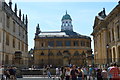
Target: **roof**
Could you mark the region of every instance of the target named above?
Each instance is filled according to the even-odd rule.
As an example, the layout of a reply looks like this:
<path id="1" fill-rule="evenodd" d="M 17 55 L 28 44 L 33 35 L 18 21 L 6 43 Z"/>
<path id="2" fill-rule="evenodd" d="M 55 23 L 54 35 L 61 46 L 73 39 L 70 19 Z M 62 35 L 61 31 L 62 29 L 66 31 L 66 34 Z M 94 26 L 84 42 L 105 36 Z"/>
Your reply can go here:
<path id="1" fill-rule="evenodd" d="M 67 36 L 65 32 L 55 31 L 53 32 L 41 32 L 39 35 L 39 37 L 46 37 L 44 36 L 50 37 L 55 36 L 59 37 L 63 36 Z"/>
<path id="2" fill-rule="evenodd" d="M 40 32 L 40 34 L 34 38 L 46 38 L 44 37 L 51 38 L 56 38 L 54 37 L 59 38 L 63 38 L 61 37 L 68 38 L 83 38 L 87 39 L 85 38 L 90 39 L 90 37 L 82 35 L 81 35 L 78 33 L 71 31 L 50 31 L 52 32 L 48 31 L 50 32 Z"/>
<path id="3" fill-rule="evenodd" d="M 98 19 L 103 20 L 105 19 L 100 16 L 97 16 Z"/>
<path id="4" fill-rule="evenodd" d="M 62 18 L 62 20 L 72 20 L 69 14 L 67 14 L 67 11 L 66 13 Z"/>
<path id="5" fill-rule="evenodd" d="M 42 32 L 38 35 L 66 35 L 66 33 L 64 32 L 59 32 L 61 31 L 55 32 L 56 31 L 52 32 Z"/>

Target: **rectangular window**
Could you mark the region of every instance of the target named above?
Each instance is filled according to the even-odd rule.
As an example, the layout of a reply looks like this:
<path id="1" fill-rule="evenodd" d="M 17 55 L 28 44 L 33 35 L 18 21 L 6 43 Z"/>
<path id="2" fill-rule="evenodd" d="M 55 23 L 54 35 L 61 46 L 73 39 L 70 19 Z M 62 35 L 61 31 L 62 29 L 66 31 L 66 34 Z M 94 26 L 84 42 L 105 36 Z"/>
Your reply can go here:
<path id="1" fill-rule="evenodd" d="M 62 41 L 56 41 L 56 46 L 62 46 Z"/>
<path id="2" fill-rule="evenodd" d="M 24 51 L 24 43 L 22 41 L 22 51 Z"/>
<path id="3" fill-rule="evenodd" d="M 10 23 L 10 17 L 8 15 L 6 21 L 6 25 L 9 29 Z"/>
<path id="4" fill-rule="evenodd" d="M 65 46 L 71 46 L 71 41 L 65 41 Z"/>
<path id="5" fill-rule="evenodd" d="M 86 42 L 86 46 L 89 47 L 90 47 L 90 43 L 88 42 Z"/>
<path id="6" fill-rule="evenodd" d="M 15 38 L 13 38 L 13 48 L 15 48 Z"/>
<path id="7" fill-rule="evenodd" d="M 6 33 L 6 45 L 9 45 L 9 35 L 10 34 Z"/>
<path id="8" fill-rule="evenodd" d="M 85 46 L 85 41 L 82 41 L 80 42 L 81 46 Z"/>
<path id="9" fill-rule="evenodd" d="M 15 32 L 15 22 L 13 20 L 13 32 Z"/>
<path id="10" fill-rule="evenodd" d="M 112 39 L 114 42 L 114 29 L 112 29 Z"/>
<path id="11" fill-rule="evenodd" d="M 78 41 L 74 41 L 73 44 L 74 46 L 78 46 Z"/>
<path id="12" fill-rule="evenodd" d="M 20 25 L 19 28 L 19 37 L 21 34 Z"/>
<path id="13" fill-rule="evenodd" d="M 22 29 L 22 32 L 23 36 L 22 36 L 24 40 L 24 29 Z"/>
<path id="14" fill-rule="evenodd" d="M 54 45 L 54 41 L 49 41 L 48 43 L 48 47 L 53 47 Z"/>
<path id="15" fill-rule="evenodd" d="M 41 47 L 45 46 L 43 45 L 45 44 L 41 43 Z"/>
<path id="16" fill-rule="evenodd" d="M 108 35 L 109 39 L 108 37 L 109 41 L 110 43 L 111 41 L 111 35 L 109 30 Z"/>
<path id="17" fill-rule="evenodd" d="M 119 40 L 120 36 L 120 30 L 118 29 L 120 29 L 118 25 L 117 27 L 117 35 Z"/>

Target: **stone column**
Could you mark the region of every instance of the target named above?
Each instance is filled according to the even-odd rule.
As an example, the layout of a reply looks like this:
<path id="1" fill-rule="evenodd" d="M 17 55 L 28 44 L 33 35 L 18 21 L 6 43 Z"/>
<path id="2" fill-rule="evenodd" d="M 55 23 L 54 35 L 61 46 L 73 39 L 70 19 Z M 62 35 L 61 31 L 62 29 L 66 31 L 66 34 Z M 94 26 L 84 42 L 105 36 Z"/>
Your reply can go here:
<path id="1" fill-rule="evenodd" d="M 111 56 L 112 59 L 112 62 L 114 62 L 113 53 L 113 49 L 111 49 L 112 58 Z"/>
<path id="2" fill-rule="evenodd" d="M 2 52 L 0 52 L 0 67 L 2 64 Z"/>

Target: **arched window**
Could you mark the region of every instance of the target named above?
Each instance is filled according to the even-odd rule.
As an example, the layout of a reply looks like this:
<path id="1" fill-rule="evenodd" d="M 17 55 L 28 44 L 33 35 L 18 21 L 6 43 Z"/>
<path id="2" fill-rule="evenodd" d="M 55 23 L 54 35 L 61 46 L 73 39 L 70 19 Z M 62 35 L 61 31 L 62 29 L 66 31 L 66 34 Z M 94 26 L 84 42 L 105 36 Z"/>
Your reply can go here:
<path id="1" fill-rule="evenodd" d="M 82 55 L 85 55 L 85 52 L 83 50 Z"/>
<path id="2" fill-rule="evenodd" d="M 63 51 L 63 54 L 66 56 L 71 56 L 70 52 L 68 50 L 64 50 L 66 51 Z"/>
<path id="3" fill-rule="evenodd" d="M 62 53 L 59 51 L 57 54 L 57 56 L 62 56 Z"/>
<path id="4" fill-rule="evenodd" d="M 79 52 L 77 51 L 75 51 L 74 56 L 79 56 Z"/>
<path id="5" fill-rule="evenodd" d="M 48 54 L 48 56 L 53 56 L 53 53 L 50 51 Z"/>
<path id="6" fill-rule="evenodd" d="M 41 55 L 43 56 L 44 54 L 42 51 Z"/>

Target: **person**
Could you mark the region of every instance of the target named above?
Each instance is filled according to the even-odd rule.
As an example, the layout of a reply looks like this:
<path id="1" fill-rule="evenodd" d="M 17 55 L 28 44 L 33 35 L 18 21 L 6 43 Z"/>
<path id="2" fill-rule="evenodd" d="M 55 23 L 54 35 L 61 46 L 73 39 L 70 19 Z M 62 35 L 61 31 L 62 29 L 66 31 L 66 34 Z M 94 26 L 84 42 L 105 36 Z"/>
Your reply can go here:
<path id="1" fill-rule="evenodd" d="M 65 75 L 66 79 L 64 80 L 70 80 L 70 72 L 71 72 L 69 67 L 68 66 L 65 72 Z"/>
<path id="2" fill-rule="evenodd" d="M 118 68 L 116 63 L 115 62 L 110 65 L 112 66 L 108 68 L 108 72 L 110 79 L 111 80 L 120 80 L 120 76 L 119 75 L 120 71 L 119 68 Z"/>
<path id="3" fill-rule="evenodd" d="M 10 67 L 6 67 L 8 68 L 5 70 L 4 69 L 4 73 L 6 76 L 6 80 L 9 80 L 10 79 L 10 75 L 9 71 Z"/>
<path id="4" fill-rule="evenodd" d="M 51 78 L 50 67 L 48 65 L 46 70 L 47 70 L 48 79 L 49 78 Z"/>
<path id="5" fill-rule="evenodd" d="M 97 72 L 97 80 L 103 80 L 102 77 L 101 73 L 101 69 L 98 69 Z"/>
<path id="6" fill-rule="evenodd" d="M 85 67 L 83 67 L 82 70 L 84 74 L 84 80 L 87 80 L 87 73 L 88 75 L 87 68 Z"/>
<path id="7" fill-rule="evenodd" d="M 2 73 L 1 78 L 0 76 L 1 80 L 7 80 L 6 77 L 6 71 L 3 66 L 1 72 Z"/>
<path id="8" fill-rule="evenodd" d="M 104 68 L 101 73 L 103 80 L 108 80 L 108 74 L 107 69 Z"/>
<path id="9" fill-rule="evenodd" d="M 65 71 L 64 67 L 61 67 L 60 72 L 60 74 L 61 80 L 64 80 L 65 75 Z"/>
<path id="10" fill-rule="evenodd" d="M 89 65 L 89 80 L 92 80 L 93 73 L 93 69 L 91 65 Z"/>
<path id="11" fill-rule="evenodd" d="M 78 68 L 78 80 L 84 80 L 84 74 L 81 68 Z"/>
<path id="12" fill-rule="evenodd" d="M 77 80 L 78 70 L 77 70 L 75 65 L 72 66 L 71 74 L 70 72 L 72 80 Z"/>
<path id="13" fill-rule="evenodd" d="M 16 80 L 16 69 L 15 71 L 14 67 L 10 67 L 9 71 L 10 77 L 11 80 Z"/>
<path id="14" fill-rule="evenodd" d="M 60 71 L 58 67 L 56 67 L 56 77 L 59 77 L 60 73 Z"/>

